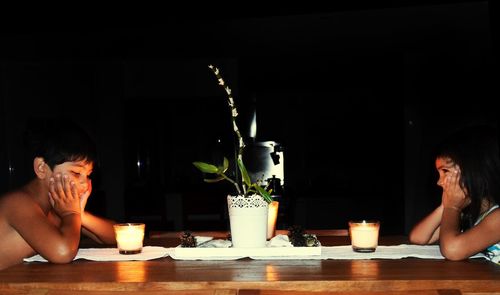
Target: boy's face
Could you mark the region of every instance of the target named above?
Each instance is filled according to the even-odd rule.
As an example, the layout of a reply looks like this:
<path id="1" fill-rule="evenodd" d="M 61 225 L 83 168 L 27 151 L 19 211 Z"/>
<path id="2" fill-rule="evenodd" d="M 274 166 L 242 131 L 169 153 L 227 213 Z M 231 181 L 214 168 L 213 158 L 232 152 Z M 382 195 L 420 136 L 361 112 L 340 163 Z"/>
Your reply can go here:
<path id="1" fill-rule="evenodd" d="M 70 181 L 74 181 L 77 187 L 77 190 L 80 195 L 87 191 L 89 187 L 89 177 L 93 170 L 93 163 L 84 161 L 73 161 L 69 162 L 65 162 L 54 167 L 53 172 L 52 170 L 53 175 L 59 174 L 64 175 L 68 175 Z"/>

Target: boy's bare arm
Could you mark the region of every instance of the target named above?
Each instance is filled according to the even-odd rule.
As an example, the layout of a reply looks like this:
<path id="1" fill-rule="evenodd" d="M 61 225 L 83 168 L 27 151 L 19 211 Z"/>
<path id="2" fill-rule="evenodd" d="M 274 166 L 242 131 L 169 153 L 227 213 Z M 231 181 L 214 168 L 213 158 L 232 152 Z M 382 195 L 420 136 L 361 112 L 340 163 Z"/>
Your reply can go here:
<path id="1" fill-rule="evenodd" d="M 72 261 L 77 252 L 80 238 L 81 221 L 80 202 L 77 192 L 75 183 L 69 180 L 67 175 L 62 176 L 58 173 L 55 178 L 51 178 L 49 182 L 49 191 L 47 196 L 54 211 L 57 214 L 61 221 L 59 225 L 55 225 L 41 207 L 40 204 L 35 201 L 36 197 L 43 199 L 45 196 L 39 196 L 21 195 L 16 198 L 12 198 L 8 207 L 14 209 L 9 211 L 8 220 L 10 224 L 23 238 L 34 251 L 38 253 L 49 261 L 55 263 L 66 263 Z"/>
<path id="2" fill-rule="evenodd" d="M 6 216 L 9 223 L 22 237 L 31 248 L 49 261 L 56 263 L 64 263 L 72 261 L 77 252 L 80 234 L 79 235 L 81 219 L 79 214 L 70 214 L 61 218 L 61 224 L 59 228 L 52 223 L 50 221 L 41 208 L 28 196 L 21 196 L 10 199 L 7 205 L 11 208 Z"/>
<path id="3" fill-rule="evenodd" d="M 83 212 L 82 219 L 82 233 L 87 236 L 99 243 L 110 244 L 116 244 L 116 241 L 113 226 L 114 222 L 110 220 L 94 215 L 88 212 Z"/>
<path id="4" fill-rule="evenodd" d="M 115 222 L 111 220 L 96 216 L 84 210 L 91 193 L 92 189 L 92 183 L 90 178 L 87 183 L 87 190 L 84 194 L 80 196 L 80 203 L 82 218 L 82 233 L 95 241 L 99 243 L 110 244 L 114 244 L 116 243 L 113 225 Z"/>

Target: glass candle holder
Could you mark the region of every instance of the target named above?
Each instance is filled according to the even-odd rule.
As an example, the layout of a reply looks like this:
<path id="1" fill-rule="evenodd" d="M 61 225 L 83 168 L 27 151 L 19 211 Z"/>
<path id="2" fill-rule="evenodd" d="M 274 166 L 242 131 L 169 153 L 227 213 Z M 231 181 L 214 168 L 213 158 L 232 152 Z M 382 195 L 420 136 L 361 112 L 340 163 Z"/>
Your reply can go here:
<path id="1" fill-rule="evenodd" d="M 268 219 L 267 238 L 268 240 L 274 237 L 275 236 L 276 226 L 277 217 L 278 213 L 279 203 L 278 201 L 274 201 L 269 204 L 268 211 Z"/>
<path id="2" fill-rule="evenodd" d="M 120 254 L 136 254 L 142 251 L 144 237 L 145 227 L 145 223 L 121 223 L 119 224 L 115 224 L 114 227 L 115 235 L 118 249 Z"/>
<path id="3" fill-rule="evenodd" d="M 378 245 L 378 241 L 380 224 L 379 221 L 362 220 L 360 221 L 349 221 L 349 233 L 352 247 L 355 252 L 374 252 Z"/>

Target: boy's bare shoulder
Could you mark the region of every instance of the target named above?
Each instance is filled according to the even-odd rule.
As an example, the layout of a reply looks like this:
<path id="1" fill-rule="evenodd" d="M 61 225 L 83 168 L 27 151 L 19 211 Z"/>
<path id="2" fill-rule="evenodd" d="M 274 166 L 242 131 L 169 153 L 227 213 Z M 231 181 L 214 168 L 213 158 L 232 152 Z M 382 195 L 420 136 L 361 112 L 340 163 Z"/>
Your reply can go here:
<path id="1" fill-rule="evenodd" d="M 34 202 L 33 200 L 28 193 L 21 189 L 11 191 L 4 194 L 0 197 L 0 211 L 2 211 L 6 208 L 12 208 L 12 206 L 15 206 L 33 204 Z"/>

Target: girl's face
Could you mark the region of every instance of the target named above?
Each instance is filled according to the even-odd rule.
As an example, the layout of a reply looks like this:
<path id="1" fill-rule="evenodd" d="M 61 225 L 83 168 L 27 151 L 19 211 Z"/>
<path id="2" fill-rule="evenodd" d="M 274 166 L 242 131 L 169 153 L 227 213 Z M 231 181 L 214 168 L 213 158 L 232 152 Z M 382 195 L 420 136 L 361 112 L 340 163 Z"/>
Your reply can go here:
<path id="1" fill-rule="evenodd" d="M 449 158 L 437 158 L 435 162 L 435 166 L 439 174 L 439 178 L 437 184 L 438 186 L 443 187 L 444 179 L 445 181 L 446 176 L 454 172 L 455 171 L 460 171 L 459 167 Z"/>
<path id="2" fill-rule="evenodd" d="M 70 181 L 74 181 L 77 187 L 77 190 L 80 195 L 87 191 L 89 187 L 89 177 L 93 170 L 93 163 L 84 161 L 72 161 L 70 162 L 65 162 L 61 164 L 55 166 L 53 170 L 53 176 L 59 173 L 59 174 L 64 175 L 68 175 Z"/>

